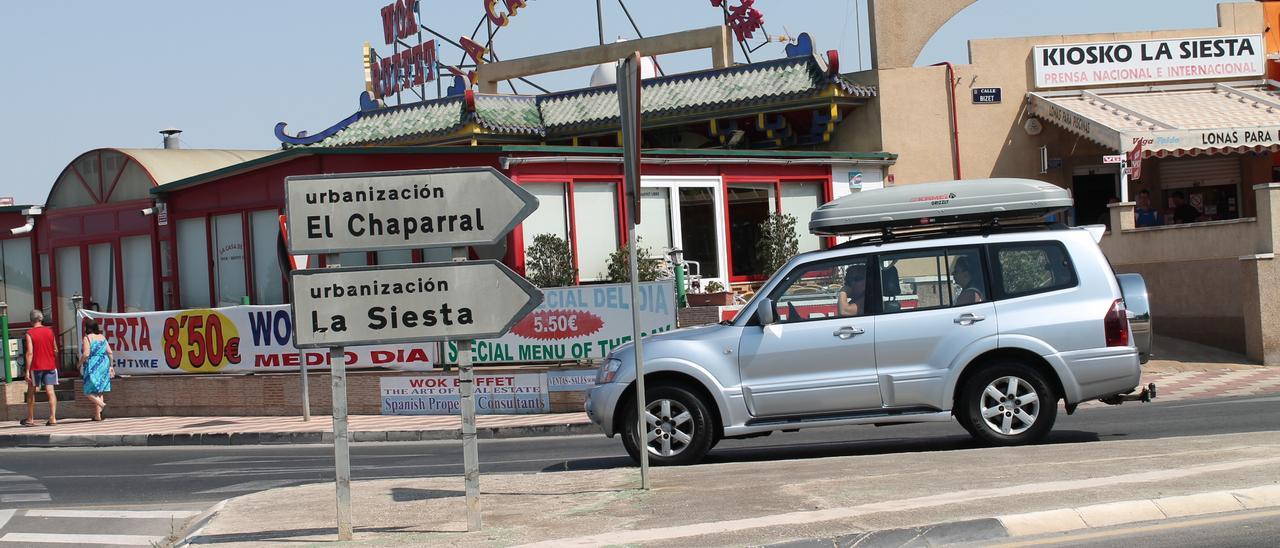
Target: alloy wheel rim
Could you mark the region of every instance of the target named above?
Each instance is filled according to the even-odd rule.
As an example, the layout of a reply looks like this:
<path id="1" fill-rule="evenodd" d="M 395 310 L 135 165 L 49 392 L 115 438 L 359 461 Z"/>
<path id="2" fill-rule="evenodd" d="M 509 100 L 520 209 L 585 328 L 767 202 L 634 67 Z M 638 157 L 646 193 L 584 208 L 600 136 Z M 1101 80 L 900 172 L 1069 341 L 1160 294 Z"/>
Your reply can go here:
<path id="1" fill-rule="evenodd" d="M 994 432 L 1008 436 L 1021 434 L 1031 428 L 1037 420 L 1040 409 L 1039 395 L 1027 380 L 1014 376 L 1005 376 L 994 380 L 985 387 L 979 403 L 979 410 L 986 426 Z"/>
<path id="2" fill-rule="evenodd" d="M 646 447 L 650 454 L 663 457 L 671 457 L 679 454 L 689 447 L 695 433 L 695 429 L 691 414 L 687 408 L 679 402 L 671 399 L 661 399 L 651 402 L 646 408 L 645 420 L 646 424 Z"/>

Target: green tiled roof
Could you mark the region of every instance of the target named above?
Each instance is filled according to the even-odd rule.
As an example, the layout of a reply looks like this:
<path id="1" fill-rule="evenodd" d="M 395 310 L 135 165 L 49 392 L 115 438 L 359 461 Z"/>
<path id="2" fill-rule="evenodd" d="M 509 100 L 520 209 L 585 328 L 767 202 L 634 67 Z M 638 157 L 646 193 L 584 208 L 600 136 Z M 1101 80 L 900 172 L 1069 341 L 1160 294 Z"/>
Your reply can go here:
<path id="1" fill-rule="evenodd" d="M 460 96 L 440 100 L 388 108 L 365 113 L 357 120 L 341 131 L 313 146 L 337 147 L 375 143 L 389 143 L 412 138 L 448 134 L 463 126 L 463 100 Z"/>
<path id="2" fill-rule="evenodd" d="M 475 95 L 475 114 L 466 112 L 463 97 L 453 97 L 359 113 L 358 119 L 345 128 L 311 146 L 329 147 L 388 144 L 453 133 L 472 121 L 489 132 L 538 138 L 554 135 L 612 131 L 618 128 L 618 107 L 616 91 L 612 85 L 536 96 L 510 95 Z M 846 97 L 868 98 L 876 96 L 875 88 L 854 84 L 838 76 L 828 76 L 812 56 L 791 58 L 649 79 L 642 83 L 642 112 L 646 124 L 653 126 L 704 115 L 708 120 L 721 112 L 735 115 L 765 111 L 769 107 L 799 100 L 819 98 L 834 86 Z"/>
<path id="3" fill-rule="evenodd" d="M 479 125 L 490 131 L 503 133 L 542 135 L 542 117 L 535 97 L 528 96 L 476 95 L 476 120 Z"/>

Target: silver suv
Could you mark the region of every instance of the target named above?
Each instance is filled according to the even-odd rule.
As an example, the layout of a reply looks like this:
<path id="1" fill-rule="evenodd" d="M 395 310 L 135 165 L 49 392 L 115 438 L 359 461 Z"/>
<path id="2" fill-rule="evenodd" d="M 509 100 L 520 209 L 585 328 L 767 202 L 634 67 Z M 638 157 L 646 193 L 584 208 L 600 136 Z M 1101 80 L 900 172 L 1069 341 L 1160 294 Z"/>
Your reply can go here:
<path id="1" fill-rule="evenodd" d="M 1129 300 L 1146 307 L 1145 288 L 1137 275 L 1115 276 L 1097 243 L 1101 229 L 1041 225 L 1033 228 L 988 227 L 968 232 L 945 231 L 917 237 L 895 237 L 890 233 L 795 257 L 779 270 L 733 320 L 644 338 L 647 409 L 644 438 L 653 464 L 672 465 L 698 462 L 720 439 L 766 435 L 774 431 L 838 425 L 957 421 L 975 438 L 993 445 L 1029 444 L 1045 436 L 1053 426 L 1061 398 L 1069 414 L 1082 402 L 1097 398 L 1111 403 L 1154 396 L 1154 385 L 1136 396 L 1143 360 L 1134 336 L 1147 334 L 1148 311 L 1127 309 L 1122 287 L 1140 293 Z M 602 365 L 586 403 L 587 413 L 611 437 L 620 433 L 627 452 L 638 460 L 640 449 L 635 391 L 634 347 L 626 346 L 613 353 Z"/>

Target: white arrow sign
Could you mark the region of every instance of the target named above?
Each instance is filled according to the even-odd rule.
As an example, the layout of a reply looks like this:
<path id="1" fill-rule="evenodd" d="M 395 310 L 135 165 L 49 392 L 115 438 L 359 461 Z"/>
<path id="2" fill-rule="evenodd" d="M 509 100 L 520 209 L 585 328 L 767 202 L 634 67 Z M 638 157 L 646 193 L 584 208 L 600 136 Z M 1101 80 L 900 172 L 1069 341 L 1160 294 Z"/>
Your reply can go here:
<path id="1" fill-rule="evenodd" d="M 285 181 L 290 254 L 306 254 L 487 245 L 496 243 L 537 208 L 538 199 L 492 167 L 288 177 Z"/>
<path id="2" fill-rule="evenodd" d="M 498 261 L 483 260 L 455 263 L 339 268 L 296 271 L 292 277 L 292 304 L 295 321 L 294 341 L 297 348 L 315 348 L 399 342 L 419 342 L 452 339 L 487 338 L 502 336 L 519 320 L 541 303 L 543 296 L 540 290 Z"/>

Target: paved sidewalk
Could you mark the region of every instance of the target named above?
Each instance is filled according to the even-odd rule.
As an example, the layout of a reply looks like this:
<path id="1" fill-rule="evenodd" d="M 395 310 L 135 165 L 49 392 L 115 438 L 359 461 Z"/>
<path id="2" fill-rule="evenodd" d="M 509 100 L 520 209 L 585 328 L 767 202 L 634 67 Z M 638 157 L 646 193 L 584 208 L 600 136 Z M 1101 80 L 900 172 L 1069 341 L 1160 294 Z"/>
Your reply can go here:
<path id="1" fill-rule="evenodd" d="M 0 446 L 101 446 L 220 445 L 287 443 L 327 443 L 332 441 L 332 421 L 330 416 L 314 416 L 306 423 L 299 417 L 142 417 L 112 418 L 99 422 L 82 419 L 67 419 L 54 426 L 22 427 L 13 421 L 0 423 Z M 448 439 L 460 439 L 460 416 L 394 416 L 358 415 L 349 417 L 349 429 L 352 441 L 414 441 Z M 584 412 L 561 414 L 515 415 L 481 415 L 477 417 L 477 432 L 481 437 L 490 438 L 599 433 L 599 428 L 590 423 Z"/>
<path id="2" fill-rule="evenodd" d="M 1120 517 L 1155 519 L 1280 504 L 1280 487 L 1275 472 L 1280 466 L 1280 431 L 1238 434 L 911 453 L 714 464 L 652 470 L 653 490 L 638 491 L 638 472 L 635 468 L 526 474 L 494 474 L 481 477 L 482 531 L 466 532 L 462 477 L 408 478 L 353 482 L 355 541 L 368 546 L 593 546 L 616 545 L 671 546 L 742 546 L 839 537 L 869 532 L 997 517 L 1013 535 L 1063 529 L 1056 516 L 1040 527 L 1037 512 L 1070 510 L 1083 527 L 1106 526 Z M 225 547 L 302 544 L 332 541 L 336 534 L 333 484 L 325 483 L 264 491 L 227 500 L 212 515 L 193 523 L 192 543 Z"/>

